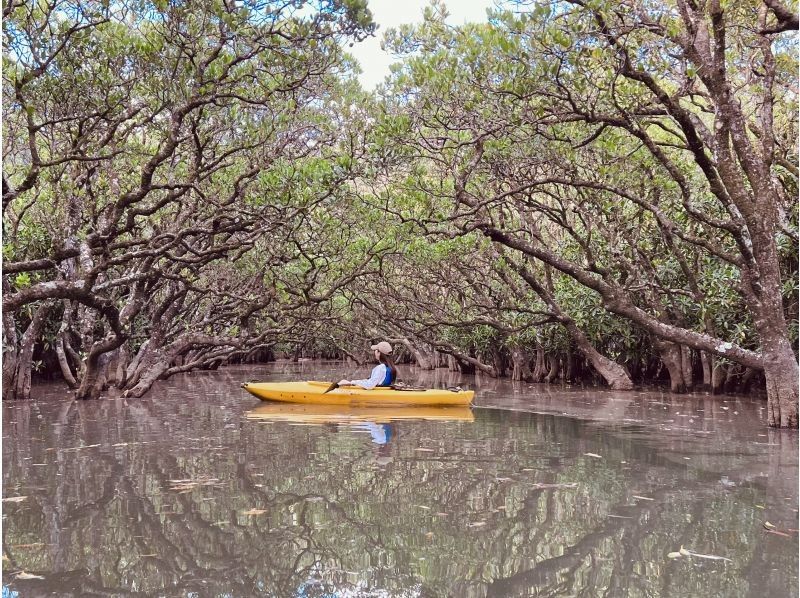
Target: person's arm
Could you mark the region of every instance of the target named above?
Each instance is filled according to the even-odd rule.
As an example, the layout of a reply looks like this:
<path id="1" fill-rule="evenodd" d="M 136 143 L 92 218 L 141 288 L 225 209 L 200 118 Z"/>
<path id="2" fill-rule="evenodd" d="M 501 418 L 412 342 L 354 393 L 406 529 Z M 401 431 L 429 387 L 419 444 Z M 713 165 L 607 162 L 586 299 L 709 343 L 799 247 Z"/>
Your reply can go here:
<path id="1" fill-rule="evenodd" d="M 382 382 L 385 377 L 385 366 L 382 364 L 378 364 L 372 371 L 369 379 L 355 380 L 350 381 L 350 384 L 359 386 L 365 389 L 372 389 Z"/>

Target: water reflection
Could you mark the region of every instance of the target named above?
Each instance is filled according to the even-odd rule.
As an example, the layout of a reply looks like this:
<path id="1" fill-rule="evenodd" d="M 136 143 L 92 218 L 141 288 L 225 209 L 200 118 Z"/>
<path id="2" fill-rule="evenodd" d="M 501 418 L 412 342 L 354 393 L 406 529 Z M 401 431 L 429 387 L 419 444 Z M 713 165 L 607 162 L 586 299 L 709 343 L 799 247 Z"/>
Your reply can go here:
<path id="1" fill-rule="evenodd" d="M 341 423 L 370 421 L 387 423 L 392 421 L 409 420 L 452 421 L 474 421 L 474 416 L 470 407 L 404 407 L 400 406 L 378 407 L 354 407 L 343 405 L 323 405 L 278 403 L 264 402 L 244 414 L 248 419 L 272 421 L 283 421 L 314 424 L 319 423 Z"/>
<path id="2" fill-rule="evenodd" d="M 588 401 L 626 402 L 617 424 L 594 422 L 552 414 L 480 408 L 463 417 L 422 419 L 393 414 L 285 411 L 251 400 L 238 387 L 242 374 L 230 371 L 169 381 L 149 398 L 75 403 L 55 400 L 3 405 L 3 497 L 24 499 L 4 502 L 4 584 L 24 595 L 115 595 L 133 592 L 171 596 L 523 596 L 527 595 L 644 596 L 795 596 L 797 591 L 797 496 L 797 435 L 770 433 L 759 426 L 727 426 L 727 410 L 697 412 L 695 426 L 681 421 L 671 403 L 668 416 L 643 424 L 663 397 L 605 395 Z M 514 409 L 555 407 L 556 395 L 515 393 L 515 386 L 492 383 L 496 394 L 480 395 L 483 405 L 503 402 Z M 723 556 L 734 562 L 665 557 L 682 545 L 699 553 Z M 588 395 L 565 390 L 559 405 L 584 401 Z M 768 533 L 762 526 L 767 519 L 786 535 Z M 303 370 L 287 368 L 279 377 L 302 377 Z M 16 577 L 20 570 L 43 579 Z M 699 405 L 682 403 L 682 412 Z"/>

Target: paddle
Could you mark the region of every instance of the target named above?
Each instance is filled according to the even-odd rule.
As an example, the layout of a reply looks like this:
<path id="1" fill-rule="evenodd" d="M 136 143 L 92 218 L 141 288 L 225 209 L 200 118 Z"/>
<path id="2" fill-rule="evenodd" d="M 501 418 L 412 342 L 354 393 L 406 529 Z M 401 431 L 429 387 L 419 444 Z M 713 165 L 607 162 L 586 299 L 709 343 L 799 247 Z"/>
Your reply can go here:
<path id="1" fill-rule="evenodd" d="M 339 387 L 339 383 L 338 382 L 334 382 L 322 393 L 325 394 Z"/>

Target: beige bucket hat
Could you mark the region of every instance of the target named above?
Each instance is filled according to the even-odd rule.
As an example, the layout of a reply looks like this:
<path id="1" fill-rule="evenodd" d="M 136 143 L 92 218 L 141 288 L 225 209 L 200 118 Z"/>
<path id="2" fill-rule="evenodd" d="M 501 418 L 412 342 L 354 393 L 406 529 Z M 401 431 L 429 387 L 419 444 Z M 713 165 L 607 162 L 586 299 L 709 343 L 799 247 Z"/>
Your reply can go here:
<path id="1" fill-rule="evenodd" d="M 382 341 L 370 347 L 372 348 L 370 349 L 379 351 L 381 354 L 388 355 L 392 353 L 393 347 L 387 341 Z"/>

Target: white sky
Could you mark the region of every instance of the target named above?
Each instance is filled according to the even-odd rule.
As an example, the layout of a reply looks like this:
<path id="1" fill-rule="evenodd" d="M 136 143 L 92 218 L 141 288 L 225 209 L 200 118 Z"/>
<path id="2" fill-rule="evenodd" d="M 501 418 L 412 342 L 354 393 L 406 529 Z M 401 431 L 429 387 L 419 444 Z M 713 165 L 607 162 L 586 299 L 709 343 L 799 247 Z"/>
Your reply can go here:
<path id="1" fill-rule="evenodd" d="M 357 58 L 364 72 L 358 77 L 365 89 L 372 90 L 389 74 L 389 65 L 396 61 L 394 57 L 381 49 L 381 41 L 386 30 L 406 23 L 421 22 L 423 8 L 429 4 L 429 0 L 369 0 L 368 5 L 374 20 L 380 26 L 374 36 L 346 49 Z M 469 22 L 486 22 L 486 9 L 494 6 L 494 0 L 444 0 L 450 15 L 446 21 L 454 26 Z"/>

